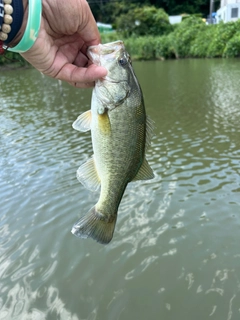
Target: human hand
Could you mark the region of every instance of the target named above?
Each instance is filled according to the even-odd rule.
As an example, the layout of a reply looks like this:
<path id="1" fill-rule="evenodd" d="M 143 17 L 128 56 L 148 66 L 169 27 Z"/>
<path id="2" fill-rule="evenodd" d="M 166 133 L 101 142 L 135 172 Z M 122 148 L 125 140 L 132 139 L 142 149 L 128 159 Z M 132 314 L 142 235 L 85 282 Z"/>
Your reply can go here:
<path id="1" fill-rule="evenodd" d="M 31 49 L 26 52 L 21 54 L 25 59 L 37 69 L 44 74 L 54 78 L 66 81 L 77 87 L 86 88 L 94 85 L 94 81 L 106 75 L 107 71 L 105 68 L 92 64 L 86 55 L 87 47 L 92 45 L 96 45 L 100 43 L 100 37 L 96 23 L 86 0 L 42 0 L 42 18 L 41 25 L 38 37 Z M 25 18 L 27 11 L 26 4 L 23 0 L 25 7 Z"/>

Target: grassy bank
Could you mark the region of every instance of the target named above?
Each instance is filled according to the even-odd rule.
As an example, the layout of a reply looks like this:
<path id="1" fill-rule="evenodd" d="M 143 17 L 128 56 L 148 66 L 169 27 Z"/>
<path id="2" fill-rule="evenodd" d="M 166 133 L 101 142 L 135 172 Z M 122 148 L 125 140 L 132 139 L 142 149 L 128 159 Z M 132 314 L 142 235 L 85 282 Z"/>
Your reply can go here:
<path id="1" fill-rule="evenodd" d="M 200 18 L 192 17 L 182 21 L 180 24 L 176 25 L 173 32 L 160 36 L 148 36 L 124 38 L 121 34 L 116 33 L 106 34 L 102 34 L 102 43 L 123 39 L 127 49 L 134 60 L 139 60 L 183 58 L 211 58 L 222 57 L 226 58 L 231 57 L 240 57 L 240 19 L 236 22 L 222 23 L 215 25 L 206 25 Z"/>

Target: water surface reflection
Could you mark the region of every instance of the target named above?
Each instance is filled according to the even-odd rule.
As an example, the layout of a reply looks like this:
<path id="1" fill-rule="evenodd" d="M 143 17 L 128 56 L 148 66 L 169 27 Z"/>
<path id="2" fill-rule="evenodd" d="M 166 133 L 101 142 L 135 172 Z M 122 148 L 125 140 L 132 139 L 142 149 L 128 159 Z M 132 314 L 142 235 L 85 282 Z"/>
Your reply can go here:
<path id="1" fill-rule="evenodd" d="M 78 114 L 90 108 L 91 91 L 75 89 L 42 76 L 34 70 L 1 73 L 0 140 L 0 184 L 1 202 L 0 225 L 0 319 L 135 319 L 156 319 L 156 313 L 160 319 L 203 319 L 234 320 L 240 317 L 240 279 L 239 220 L 240 204 L 240 146 L 239 131 L 240 109 L 239 95 L 240 77 L 239 60 L 191 60 L 135 63 L 135 69 L 143 88 L 148 114 L 154 119 L 156 128 L 151 147 L 148 152 L 149 162 L 157 174 L 154 180 L 129 184 L 119 209 L 119 215 L 113 241 L 107 246 L 102 246 L 90 240 L 79 240 L 70 234 L 71 225 L 96 202 L 98 194 L 88 192 L 78 182 L 75 176 L 76 168 L 92 154 L 89 132 L 82 134 L 73 130 L 71 126 Z"/>

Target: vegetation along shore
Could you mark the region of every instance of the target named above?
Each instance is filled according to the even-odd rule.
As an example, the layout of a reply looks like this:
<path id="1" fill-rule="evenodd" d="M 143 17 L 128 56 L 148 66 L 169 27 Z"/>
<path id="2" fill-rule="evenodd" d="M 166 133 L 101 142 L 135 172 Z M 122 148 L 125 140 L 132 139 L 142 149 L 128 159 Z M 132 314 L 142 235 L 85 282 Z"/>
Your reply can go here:
<path id="1" fill-rule="evenodd" d="M 180 23 L 172 27 L 172 31 L 167 31 L 160 35 L 137 35 L 133 34 L 129 36 L 124 35 L 124 33 L 120 32 L 105 34 L 102 35 L 102 43 L 112 41 L 117 38 L 121 38 L 124 42 L 133 60 L 171 59 L 188 58 L 231 58 L 240 56 L 240 20 L 232 22 L 207 25 L 201 18 L 192 16 L 185 19 Z"/>
<path id="2" fill-rule="evenodd" d="M 105 10 L 109 9 L 105 16 L 109 19 L 103 22 L 111 23 L 115 31 L 101 33 L 102 43 L 115 41 L 120 39 L 124 41 L 125 45 L 133 60 L 155 60 L 190 58 L 227 58 L 240 57 L 240 19 L 234 22 L 221 23 L 215 24 L 206 24 L 206 19 L 203 19 L 203 13 L 184 14 L 181 22 L 173 25 L 169 21 L 169 17 L 163 8 L 156 8 L 155 6 L 145 5 L 140 6 L 132 4 L 126 8 L 123 4 L 123 0 L 117 3 L 109 1 L 108 5 Z M 21 66 L 24 62 L 20 55 L 10 52 L 6 52 L 5 55 L 0 56 L 0 65 L 8 64 L 12 61 L 20 61 Z M 96 20 L 101 19 L 101 11 L 94 12 Z M 114 7 L 109 6 L 114 4 Z"/>

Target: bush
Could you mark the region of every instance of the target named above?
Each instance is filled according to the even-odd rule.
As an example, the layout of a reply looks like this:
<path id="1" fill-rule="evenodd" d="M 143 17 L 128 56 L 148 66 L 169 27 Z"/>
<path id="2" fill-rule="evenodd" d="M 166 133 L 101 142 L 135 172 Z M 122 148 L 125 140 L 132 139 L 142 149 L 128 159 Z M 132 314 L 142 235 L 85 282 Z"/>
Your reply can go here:
<path id="1" fill-rule="evenodd" d="M 132 35 L 142 36 L 145 35 L 161 35 L 172 31 L 172 26 L 170 25 L 168 16 L 163 9 L 158 9 L 153 6 L 142 6 L 144 7 L 136 8 L 125 14 L 120 15 L 120 16 L 116 21 L 117 31 L 121 32 L 123 35 L 128 37 Z"/>
<path id="2" fill-rule="evenodd" d="M 122 40 L 121 38 L 121 34 L 120 36 L 117 32 L 111 32 L 107 33 L 103 33 L 99 34 L 101 35 L 101 42 L 102 44 L 110 42 L 113 42 L 118 40 Z"/>
<path id="3" fill-rule="evenodd" d="M 223 56 L 228 58 L 233 57 L 239 57 L 240 55 L 240 30 L 235 33 L 235 34 L 227 43 L 224 50 L 223 55 Z"/>
<path id="4" fill-rule="evenodd" d="M 238 30 L 240 30 L 240 23 L 238 22 L 230 22 L 226 23 L 220 22 L 219 24 L 215 25 L 213 36 L 207 51 L 207 56 L 210 57 L 222 57 L 224 53 L 227 42 L 231 39 Z"/>
<path id="5" fill-rule="evenodd" d="M 200 32 L 205 29 L 205 23 L 200 18 L 192 16 L 190 16 L 182 21 L 173 32 L 173 41 L 172 45 L 174 49 L 174 52 L 176 52 L 176 57 L 189 57 L 192 43 Z"/>
<path id="6" fill-rule="evenodd" d="M 0 65 L 4 65 L 13 63 L 21 65 L 25 65 L 27 64 L 26 60 L 23 59 L 20 54 L 8 51 L 5 51 L 4 54 L 0 55 Z"/>
<path id="7" fill-rule="evenodd" d="M 192 41 L 190 51 L 190 56 L 198 58 L 201 58 L 206 57 L 206 54 L 208 50 L 209 44 L 210 44 L 213 37 L 214 31 L 216 27 L 215 25 L 207 25 L 203 28 L 202 28 L 201 32 L 198 32 L 195 39 Z"/>
<path id="8" fill-rule="evenodd" d="M 164 35 L 160 37 L 157 37 L 155 41 L 155 55 L 156 59 L 160 59 L 161 60 L 163 59 L 176 58 L 176 53 L 174 47 L 174 39 L 173 34 L 168 34 L 170 35 Z"/>
<path id="9" fill-rule="evenodd" d="M 101 36 L 104 40 L 103 43 L 120 39 L 124 40 L 127 49 L 131 55 L 133 60 L 166 59 L 176 58 L 195 57 L 199 58 L 210 57 L 236 57 L 240 56 L 240 21 L 223 24 L 223 23 L 216 25 L 207 25 L 199 18 L 198 18 L 192 16 L 185 19 L 179 24 L 174 26 L 174 31 L 168 34 L 165 34 L 161 36 L 141 36 L 125 38 L 122 39 L 122 34 L 116 33 L 108 34 Z"/>
<path id="10" fill-rule="evenodd" d="M 129 38 L 124 41 L 126 48 L 130 55 L 133 60 L 148 60 L 155 59 L 155 41 L 156 41 L 154 37 L 132 37 L 130 38 Z"/>

